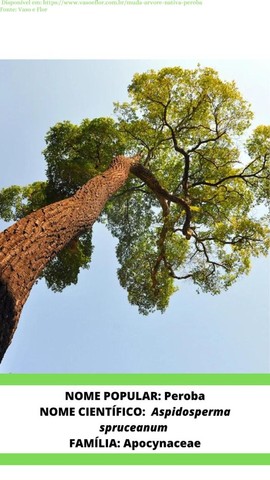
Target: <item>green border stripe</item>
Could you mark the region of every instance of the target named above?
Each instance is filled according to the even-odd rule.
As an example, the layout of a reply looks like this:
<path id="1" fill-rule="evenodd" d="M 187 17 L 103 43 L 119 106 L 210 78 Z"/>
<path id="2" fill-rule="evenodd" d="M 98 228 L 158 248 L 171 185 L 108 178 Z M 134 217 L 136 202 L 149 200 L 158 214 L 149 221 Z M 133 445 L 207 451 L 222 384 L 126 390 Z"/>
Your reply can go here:
<path id="1" fill-rule="evenodd" d="M 0 374 L 0 385 L 149 385 L 240 385 L 270 385 L 270 374 Z"/>
<path id="2" fill-rule="evenodd" d="M 253 454 L 255 453 L 245 454 L 238 453 L 232 454 L 147 454 L 49 454 L 10 454 L 0 454 L 0 465 L 270 465 L 270 454 Z"/>

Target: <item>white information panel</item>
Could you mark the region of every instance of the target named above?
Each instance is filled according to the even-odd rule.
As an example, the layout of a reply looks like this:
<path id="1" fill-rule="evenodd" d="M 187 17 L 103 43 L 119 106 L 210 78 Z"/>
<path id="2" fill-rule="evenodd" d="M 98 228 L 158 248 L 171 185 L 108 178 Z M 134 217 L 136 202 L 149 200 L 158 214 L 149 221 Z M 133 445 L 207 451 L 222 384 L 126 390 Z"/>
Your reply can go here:
<path id="1" fill-rule="evenodd" d="M 270 390 L 269 386 L 217 386 L 103 386 L 1 386 L 0 421 L 2 434 L 0 438 L 0 453 L 83 453 L 270 453 L 270 409 Z"/>

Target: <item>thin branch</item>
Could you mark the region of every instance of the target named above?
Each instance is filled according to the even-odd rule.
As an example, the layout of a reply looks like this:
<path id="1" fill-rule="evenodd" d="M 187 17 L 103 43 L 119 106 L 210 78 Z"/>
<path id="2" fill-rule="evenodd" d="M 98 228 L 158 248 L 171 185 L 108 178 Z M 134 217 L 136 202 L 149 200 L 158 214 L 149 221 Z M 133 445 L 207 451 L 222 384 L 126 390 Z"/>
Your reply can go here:
<path id="1" fill-rule="evenodd" d="M 192 148 L 187 151 L 188 155 L 189 154 L 196 151 L 201 145 L 206 144 L 210 142 L 214 142 L 216 141 L 223 136 L 226 132 L 227 131 L 224 131 L 222 132 L 215 136 L 217 137 L 210 138 L 203 140 L 199 139 L 199 142 Z"/>
<path id="2" fill-rule="evenodd" d="M 206 262 L 210 264 L 214 267 L 214 271 L 216 266 L 224 268 L 226 271 L 230 270 L 226 266 L 220 263 L 210 259 L 205 245 L 203 241 L 199 239 L 195 233 L 194 232 L 195 241 L 195 245 L 197 249 L 200 253 L 203 253 L 206 259 Z M 202 247 L 202 249 L 201 251 L 198 245 L 199 243 Z"/>
<path id="3" fill-rule="evenodd" d="M 131 193 L 129 192 L 139 191 L 147 194 L 149 193 L 148 191 L 143 189 L 143 188 L 145 185 L 145 183 L 141 183 L 143 184 L 137 186 L 131 187 L 117 194 L 115 194 L 112 198 L 111 196 L 111 201 L 113 201 L 118 198 L 125 195 Z"/>
<path id="4" fill-rule="evenodd" d="M 230 175 L 221 179 L 214 183 L 209 182 L 205 181 L 196 182 L 192 184 L 192 187 L 200 185 L 205 185 L 213 187 L 219 186 L 220 185 L 224 182 L 228 180 L 237 178 L 249 183 L 247 179 L 248 178 L 268 179 L 269 175 L 262 176 L 258 176 L 261 172 L 265 170 L 265 167 L 267 159 L 267 154 L 266 156 L 265 154 L 263 163 L 260 169 L 253 173 L 249 174 L 244 174 L 244 173 L 258 158 L 249 163 L 240 173 L 232 175 Z"/>

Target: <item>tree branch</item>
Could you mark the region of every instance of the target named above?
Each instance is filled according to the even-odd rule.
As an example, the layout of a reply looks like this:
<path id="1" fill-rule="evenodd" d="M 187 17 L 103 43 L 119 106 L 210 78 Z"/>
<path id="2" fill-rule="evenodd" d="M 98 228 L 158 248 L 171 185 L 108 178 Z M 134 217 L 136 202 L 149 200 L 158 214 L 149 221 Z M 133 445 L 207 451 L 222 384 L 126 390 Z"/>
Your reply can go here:
<path id="1" fill-rule="evenodd" d="M 265 170 L 266 163 L 267 159 L 267 154 L 266 156 L 265 154 L 263 163 L 260 169 L 255 172 L 250 174 L 244 174 L 244 173 L 258 158 L 255 159 L 243 168 L 243 169 L 240 173 L 232 175 L 230 175 L 221 179 L 214 183 L 209 182 L 205 181 L 196 182 L 191 185 L 191 187 L 199 186 L 200 185 L 204 185 L 216 187 L 220 185 L 224 182 L 228 180 L 238 178 L 248 183 L 247 178 L 252 178 L 265 179 L 270 178 L 268 174 L 264 176 L 258 176 L 261 172 Z"/>
<path id="2" fill-rule="evenodd" d="M 190 240 L 192 233 L 190 226 L 191 218 L 191 210 L 189 205 L 187 201 L 175 195 L 170 193 L 162 187 L 152 172 L 140 164 L 136 164 L 131 166 L 131 172 L 146 183 L 147 186 L 154 192 L 161 203 L 164 209 L 168 208 L 167 201 L 165 205 L 164 200 L 166 200 L 175 203 L 179 205 L 184 209 L 186 216 L 183 226 L 182 231 L 186 238 Z"/>
<path id="3" fill-rule="evenodd" d="M 224 268 L 227 272 L 228 270 L 228 268 L 224 265 L 215 261 L 210 259 L 205 245 L 203 241 L 194 233 L 195 241 L 195 245 L 198 251 L 198 252 L 203 253 L 206 259 L 207 263 L 211 264 L 213 267 L 215 272 L 215 267 L 218 266 Z M 201 251 L 198 245 L 199 243 L 202 247 L 202 249 Z"/>
<path id="4" fill-rule="evenodd" d="M 203 140 L 199 139 L 198 143 L 193 147 L 187 151 L 187 155 L 188 154 L 192 153 L 198 149 L 201 145 L 206 144 L 210 142 L 214 142 L 216 141 L 223 136 L 226 132 L 227 131 L 224 131 L 216 135 L 216 137 L 210 138 Z"/>

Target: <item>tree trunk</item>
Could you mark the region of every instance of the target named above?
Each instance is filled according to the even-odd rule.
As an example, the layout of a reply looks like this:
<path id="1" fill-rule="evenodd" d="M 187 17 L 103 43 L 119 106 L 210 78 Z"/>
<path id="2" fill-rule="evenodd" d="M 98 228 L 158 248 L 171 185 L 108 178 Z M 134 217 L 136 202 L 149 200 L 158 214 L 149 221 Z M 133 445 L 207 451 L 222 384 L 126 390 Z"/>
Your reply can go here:
<path id="1" fill-rule="evenodd" d="M 66 245 L 74 238 L 91 228 L 98 217 L 109 197 L 123 185 L 127 179 L 132 166 L 139 162 L 139 157 L 128 158 L 120 156 L 115 158 L 108 170 L 90 180 L 70 198 L 51 204 L 34 212 L 20 220 L 0 234 L 0 363 L 11 341 L 17 326 L 22 309 L 36 280 L 49 261 Z"/>

